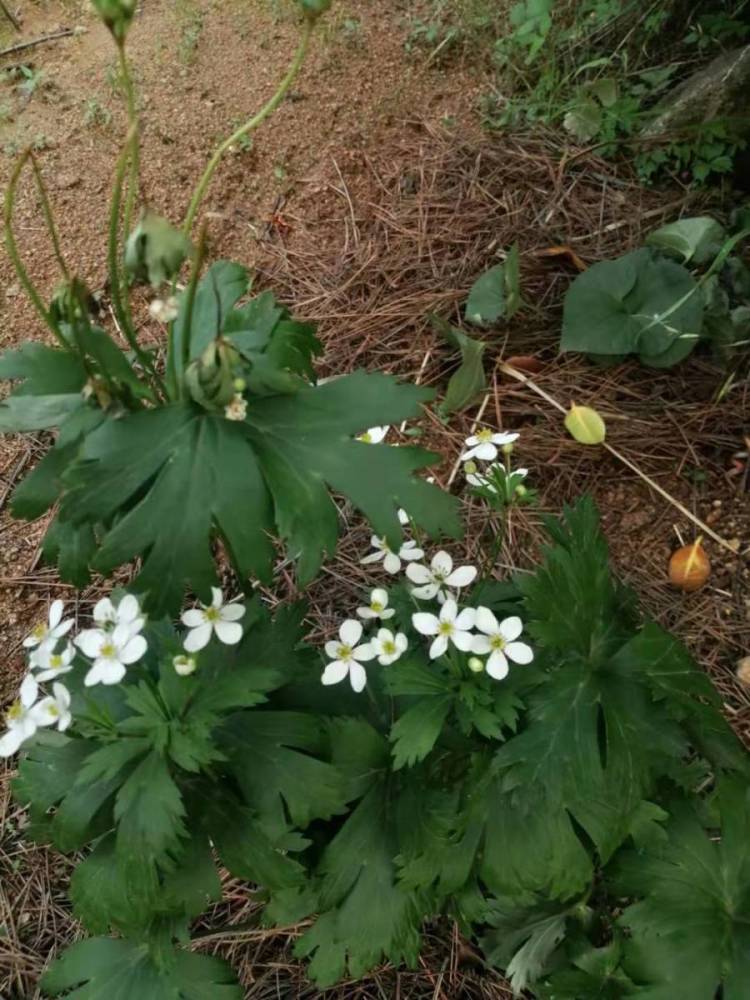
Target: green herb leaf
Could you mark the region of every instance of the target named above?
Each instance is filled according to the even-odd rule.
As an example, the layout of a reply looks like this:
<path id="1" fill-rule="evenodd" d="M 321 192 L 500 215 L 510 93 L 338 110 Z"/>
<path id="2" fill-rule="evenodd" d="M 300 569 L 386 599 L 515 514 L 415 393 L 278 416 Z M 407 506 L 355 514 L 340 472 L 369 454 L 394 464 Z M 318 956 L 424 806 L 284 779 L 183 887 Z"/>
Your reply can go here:
<path id="1" fill-rule="evenodd" d="M 659 228 L 648 235 L 645 241 L 647 245 L 677 256 L 686 264 L 692 261 L 696 264 L 705 264 L 719 252 L 726 235 L 724 227 L 710 216 L 700 216 L 682 219 Z"/>
<path id="2" fill-rule="evenodd" d="M 459 369 L 451 376 L 441 408 L 442 412 L 446 415 L 469 406 L 486 387 L 486 379 L 484 371 L 483 357 L 486 346 L 483 342 L 470 338 L 438 316 L 433 315 L 429 318 L 434 330 L 448 342 L 460 350 L 462 360 Z"/>
<path id="3" fill-rule="evenodd" d="M 465 309 L 465 317 L 468 322 L 480 326 L 489 326 L 505 315 L 506 309 L 505 282 L 505 269 L 503 264 L 498 264 L 488 270 L 478 278 L 470 290 Z"/>

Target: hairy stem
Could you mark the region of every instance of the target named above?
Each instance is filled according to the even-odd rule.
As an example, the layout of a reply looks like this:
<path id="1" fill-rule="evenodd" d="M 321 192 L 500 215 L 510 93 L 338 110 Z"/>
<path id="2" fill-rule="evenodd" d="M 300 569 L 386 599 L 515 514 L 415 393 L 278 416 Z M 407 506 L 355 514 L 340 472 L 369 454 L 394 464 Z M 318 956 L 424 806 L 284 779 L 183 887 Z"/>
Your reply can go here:
<path id="1" fill-rule="evenodd" d="M 131 231 L 133 213 L 140 180 L 140 145 L 139 124 L 135 90 L 125 50 L 124 39 L 117 44 L 120 75 L 125 91 L 129 129 L 132 136 L 131 147 L 130 172 L 127 192 L 123 214 L 123 224 L 124 240 L 127 241 Z M 129 298 L 126 294 L 123 303 L 124 311 L 131 329 L 133 325 Z"/>
<path id="2" fill-rule="evenodd" d="M 192 331 L 192 321 L 197 287 L 206 253 L 207 237 L 207 226 L 204 221 L 200 230 L 189 283 L 187 293 L 183 331 L 182 347 L 182 367 L 183 373 L 189 362 Z"/>
<path id="3" fill-rule="evenodd" d="M 20 158 L 13 171 L 6 192 L 4 206 L 5 243 L 9 256 L 20 282 L 41 319 L 50 330 L 63 348 L 72 352 L 72 346 L 63 335 L 59 326 L 46 307 L 39 292 L 29 276 L 21 260 L 13 230 L 13 217 L 18 183 L 22 172 L 27 162 L 32 156 L 31 150 L 27 150 Z"/>
<path id="4" fill-rule="evenodd" d="M 194 192 L 182 229 L 186 235 L 190 234 L 198 211 L 214 174 L 223 156 L 231 146 L 253 131 L 276 110 L 284 98 L 298 74 L 305 58 L 315 23 L 311 20 L 306 22 L 298 48 L 287 72 L 274 95 L 256 115 L 240 127 L 220 144 L 208 164 Z"/>
<path id="5" fill-rule="evenodd" d="M 41 203 L 46 225 L 52 242 L 55 256 L 62 273 L 66 281 L 70 281 L 70 275 L 62 253 L 51 205 L 40 168 L 32 152 L 29 157 L 33 171 Z"/>

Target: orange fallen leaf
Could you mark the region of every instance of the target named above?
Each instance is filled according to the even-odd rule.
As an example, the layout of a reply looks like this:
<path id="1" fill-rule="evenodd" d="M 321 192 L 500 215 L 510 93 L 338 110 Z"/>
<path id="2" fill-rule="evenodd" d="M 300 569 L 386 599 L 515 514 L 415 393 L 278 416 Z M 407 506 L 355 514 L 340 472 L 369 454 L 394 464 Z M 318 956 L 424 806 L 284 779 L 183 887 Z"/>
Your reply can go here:
<path id="1" fill-rule="evenodd" d="M 702 546 L 702 539 L 700 536 L 693 544 L 684 546 L 673 553 L 669 563 L 669 574 L 670 582 L 675 586 L 687 592 L 692 592 L 701 588 L 708 580 L 711 570 L 710 562 L 706 553 Z"/>
<path id="2" fill-rule="evenodd" d="M 577 253 L 569 245 L 557 245 L 537 251 L 537 255 L 543 257 L 566 256 L 571 261 L 578 271 L 582 272 L 587 269 L 587 265 Z"/>
<path id="3" fill-rule="evenodd" d="M 520 371 L 531 374 L 536 374 L 542 371 L 544 367 L 544 363 L 539 359 L 534 356 L 513 356 L 506 359 L 506 363 Z"/>

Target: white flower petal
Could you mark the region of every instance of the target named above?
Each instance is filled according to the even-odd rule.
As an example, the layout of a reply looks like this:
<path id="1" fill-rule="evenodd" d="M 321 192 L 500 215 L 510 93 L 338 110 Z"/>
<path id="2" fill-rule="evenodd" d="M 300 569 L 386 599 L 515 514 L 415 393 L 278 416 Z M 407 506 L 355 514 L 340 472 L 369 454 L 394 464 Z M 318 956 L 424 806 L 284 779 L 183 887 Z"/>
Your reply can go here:
<path id="1" fill-rule="evenodd" d="M 471 435 L 465 439 L 465 445 L 470 448 L 474 447 L 479 444 L 479 439 L 477 435 Z"/>
<path id="2" fill-rule="evenodd" d="M 356 693 L 360 693 L 365 688 L 367 681 L 367 677 L 365 669 L 358 663 L 352 663 L 349 673 L 351 686 Z"/>
<path id="3" fill-rule="evenodd" d="M 456 601 L 452 599 L 448 599 L 444 603 L 439 612 L 439 617 L 441 622 L 454 622 L 457 616 L 458 610 Z"/>
<path id="4" fill-rule="evenodd" d="M 122 663 L 108 659 L 102 659 L 96 661 L 90 673 L 97 668 L 97 674 L 98 682 L 107 685 L 113 685 L 118 683 L 126 676 L 126 668 Z M 88 674 L 84 682 L 89 687 Z"/>
<path id="5" fill-rule="evenodd" d="M 391 630 L 387 628 L 380 628 L 377 633 L 376 638 L 378 643 L 382 646 L 383 643 L 388 642 L 394 642 L 394 636 Z"/>
<path id="6" fill-rule="evenodd" d="M 388 604 L 389 599 L 388 596 L 388 592 L 383 588 L 375 588 L 371 591 L 370 600 L 371 605 L 376 603 L 381 605 L 384 609 Z"/>
<path id="7" fill-rule="evenodd" d="M 384 549 L 380 549 L 367 555 L 359 560 L 360 564 L 372 564 L 379 561 L 385 557 L 386 553 Z"/>
<path id="8" fill-rule="evenodd" d="M 477 576 L 477 571 L 476 567 L 470 566 L 463 566 L 458 568 L 448 575 L 445 580 L 445 584 L 452 587 L 462 588 L 471 584 Z"/>
<path id="9" fill-rule="evenodd" d="M 397 574 L 401 568 L 401 559 L 395 553 L 387 552 L 384 559 L 384 569 L 389 573 L 393 575 Z"/>
<path id="10" fill-rule="evenodd" d="M 143 636 L 136 635 L 126 641 L 124 645 L 120 647 L 118 657 L 121 662 L 126 665 L 130 665 L 138 661 L 144 656 L 147 650 L 147 642 Z"/>
<path id="11" fill-rule="evenodd" d="M 340 646 L 340 642 L 334 640 L 330 640 L 326 642 L 324 647 L 326 656 L 333 660 L 337 659 Z"/>
<path id="12" fill-rule="evenodd" d="M 424 557 L 423 549 L 411 547 L 417 543 L 412 542 L 410 543 L 405 543 L 401 548 L 399 552 L 399 556 L 406 561 L 418 560 Z"/>
<path id="13" fill-rule="evenodd" d="M 509 669 L 509 665 L 506 657 L 503 652 L 499 650 L 495 650 L 488 659 L 486 665 L 486 670 L 489 676 L 496 680 L 502 680 L 508 675 Z"/>
<path id="14" fill-rule="evenodd" d="M 498 633 L 499 629 L 499 625 L 496 617 L 492 611 L 486 607 L 481 606 L 476 609 L 475 624 L 480 631 L 488 635 L 493 635 Z"/>
<path id="15" fill-rule="evenodd" d="M 409 580 L 418 585 L 424 585 L 432 582 L 432 574 L 429 568 L 423 564 L 411 562 L 406 568 L 406 575 Z"/>
<path id="16" fill-rule="evenodd" d="M 476 609 L 472 608 L 464 608 L 455 619 L 455 626 L 457 630 L 463 631 L 467 631 L 473 628 L 475 624 L 476 614 Z"/>
<path id="17" fill-rule="evenodd" d="M 205 612 L 199 608 L 194 608 L 186 611 L 181 615 L 181 620 L 184 625 L 189 628 L 198 628 L 206 622 Z"/>
<path id="18" fill-rule="evenodd" d="M 362 624 L 358 621 L 354 619 L 346 619 L 341 625 L 339 631 L 339 635 L 343 643 L 348 646 L 353 647 L 358 643 L 362 635 L 363 629 Z"/>
<path id="19" fill-rule="evenodd" d="M 364 620 L 370 620 L 375 619 L 379 617 L 378 613 L 374 612 L 371 608 L 367 607 L 359 607 L 356 611 L 357 615 Z"/>
<path id="20" fill-rule="evenodd" d="M 451 638 L 455 646 L 460 650 L 464 652 L 469 652 L 472 648 L 472 644 L 474 636 L 468 631 L 463 631 L 457 630 L 452 633 Z"/>
<path id="21" fill-rule="evenodd" d="M 204 648 L 208 643 L 211 637 L 212 629 L 210 623 L 205 623 L 191 630 L 187 635 L 183 643 L 184 649 L 188 652 L 196 652 Z"/>
<path id="22" fill-rule="evenodd" d="M 492 647 L 488 636 L 484 635 L 473 635 L 471 651 L 478 655 L 483 655 L 487 654 L 491 651 Z"/>
<path id="23" fill-rule="evenodd" d="M 64 602 L 58 598 L 57 600 L 53 601 L 49 610 L 49 626 L 50 630 L 55 629 L 61 621 L 64 610 Z"/>
<path id="24" fill-rule="evenodd" d="M 212 585 L 211 590 L 212 597 L 211 606 L 215 608 L 220 608 L 223 604 L 223 594 L 221 589 Z"/>
<path id="25" fill-rule="evenodd" d="M 507 657 L 514 662 L 523 665 L 525 665 L 532 662 L 534 657 L 533 650 L 527 644 L 519 642 L 512 642 L 507 644 L 504 651 Z"/>
<path id="26" fill-rule="evenodd" d="M 395 609 L 387 609 L 382 611 L 379 616 L 381 620 L 387 620 L 391 618 L 395 615 Z"/>
<path id="27" fill-rule="evenodd" d="M 367 662 L 375 658 L 376 652 L 371 643 L 364 643 L 354 648 L 352 652 L 352 659 L 361 662 Z"/>
<path id="28" fill-rule="evenodd" d="M 223 606 L 220 611 L 220 620 L 225 621 L 232 622 L 240 620 L 245 614 L 245 606 L 239 603 L 234 602 Z"/>
<path id="29" fill-rule="evenodd" d="M 0 757 L 5 758 L 12 756 L 18 751 L 24 739 L 23 733 L 17 727 L 7 731 L 0 739 Z"/>
<path id="30" fill-rule="evenodd" d="M 220 642 L 229 645 L 236 645 L 241 641 L 243 633 L 242 625 L 237 622 L 220 619 L 214 625 L 216 635 Z"/>
<path id="31" fill-rule="evenodd" d="M 408 513 L 401 507 L 397 512 L 399 522 L 403 527 L 410 523 L 410 519 Z"/>
<path id="32" fill-rule="evenodd" d="M 53 683 L 53 691 L 55 699 L 59 707 L 64 708 L 70 707 L 71 699 L 70 693 L 68 690 L 63 684 L 57 683 Z"/>
<path id="33" fill-rule="evenodd" d="M 490 442 L 483 442 L 473 449 L 473 456 L 483 461 L 492 461 L 497 458 L 498 452 L 496 445 Z"/>
<path id="34" fill-rule="evenodd" d="M 422 612 L 412 614 L 412 625 L 420 634 L 427 635 L 437 635 L 440 627 L 440 621 L 435 615 Z"/>
<path id="35" fill-rule="evenodd" d="M 138 600 L 134 595 L 126 594 L 119 603 L 117 610 L 117 621 L 130 625 L 139 617 L 140 611 Z"/>
<path id="36" fill-rule="evenodd" d="M 27 709 L 34 704 L 38 695 L 38 684 L 36 679 L 29 673 L 24 678 L 20 687 L 19 696 L 22 707 Z"/>
<path id="37" fill-rule="evenodd" d="M 55 639 L 61 638 L 67 634 L 72 628 L 74 624 L 73 619 L 67 619 L 55 627 L 51 634 Z"/>
<path id="38" fill-rule="evenodd" d="M 449 553 L 443 550 L 441 550 L 436 553 L 431 562 L 431 569 L 434 574 L 438 574 L 445 578 L 452 572 L 453 566 L 453 560 Z"/>
<path id="39" fill-rule="evenodd" d="M 406 651 L 408 647 L 408 639 L 404 633 L 398 633 L 395 637 L 394 641 L 399 655 Z"/>
<path id="40" fill-rule="evenodd" d="M 433 600 L 439 591 L 439 585 L 436 583 L 430 583 L 423 586 L 412 588 L 411 592 L 413 596 L 421 600 Z"/>
<path id="41" fill-rule="evenodd" d="M 93 611 L 93 618 L 96 623 L 101 625 L 115 621 L 115 609 L 110 597 L 103 597 L 95 605 Z"/>
<path id="42" fill-rule="evenodd" d="M 99 629 L 84 629 L 74 640 L 85 656 L 92 658 L 97 656 L 102 645 L 107 638 L 106 633 Z"/>
<path id="43" fill-rule="evenodd" d="M 523 630 L 523 624 L 521 618 L 517 616 L 513 616 L 504 619 L 499 626 L 499 631 L 506 642 L 512 642 L 520 636 Z"/>
<path id="44" fill-rule="evenodd" d="M 349 663 L 339 660 L 328 663 L 321 678 L 322 684 L 328 686 L 339 683 L 346 677 L 349 672 Z"/>
<path id="45" fill-rule="evenodd" d="M 513 443 L 520 437 L 520 434 L 516 432 L 499 432 L 492 435 L 492 442 L 497 445 L 502 446 Z"/>
<path id="46" fill-rule="evenodd" d="M 438 635 L 433 641 L 430 647 L 429 654 L 430 659 L 435 659 L 441 656 L 446 652 L 448 645 L 448 638 L 444 635 Z"/>
<path id="47" fill-rule="evenodd" d="M 32 707 L 30 714 L 33 721 L 38 727 L 45 727 L 54 724 L 58 718 L 58 714 L 55 699 L 47 696 Z"/>

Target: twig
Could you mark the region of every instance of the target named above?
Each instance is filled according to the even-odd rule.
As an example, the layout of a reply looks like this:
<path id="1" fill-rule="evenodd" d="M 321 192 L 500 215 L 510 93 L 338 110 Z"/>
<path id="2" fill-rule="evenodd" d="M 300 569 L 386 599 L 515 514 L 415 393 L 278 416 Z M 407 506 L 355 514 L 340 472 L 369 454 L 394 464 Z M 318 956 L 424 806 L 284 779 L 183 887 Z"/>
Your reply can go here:
<path id="1" fill-rule="evenodd" d="M 5 0 L 0 0 L 0 8 L 5 16 L 11 23 L 16 31 L 20 32 L 21 28 L 20 24 L 14 13 L 10 9 L 4 1 Z"/>
<path id="2" fill-rule="evenodd" d="M 652 489 L 665 499 L 698 527 L 720 545 L 734 555 L 737 555 L 737 549 L 719 535 L 715 531 L 635 465 L 635 464 L 616 449 L 605 441 L 602 447 L 633 471 Z M 498 367 L 502 372 L 523 383 L 563 414 L 567 413 L 565 407 L 537 385 L 534 381 L 506 363 L 501 362 Z"/>
<path id="3" fill-rule="evenodd" d="M 0 57 L 2 57 L 16 53 L 44 43 L 72 36 L 78 33 L 81 29 L 66 28 L 40 37 L 29 41 L 15 44 L 0 51 Z"/>

